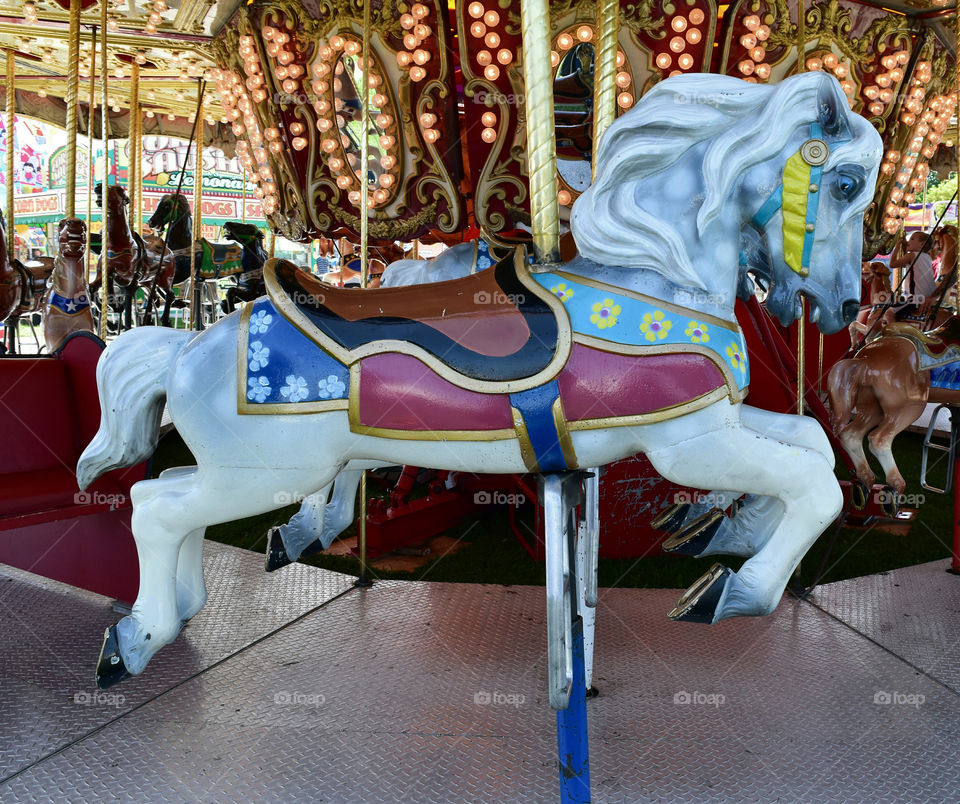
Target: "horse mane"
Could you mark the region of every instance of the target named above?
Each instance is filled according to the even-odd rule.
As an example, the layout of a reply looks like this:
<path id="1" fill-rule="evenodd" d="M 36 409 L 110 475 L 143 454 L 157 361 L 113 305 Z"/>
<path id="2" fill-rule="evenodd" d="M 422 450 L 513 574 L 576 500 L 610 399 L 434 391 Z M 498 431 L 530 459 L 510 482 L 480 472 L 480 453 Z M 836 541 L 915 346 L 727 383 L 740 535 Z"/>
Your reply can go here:
<path id="1" fill-rule="evenodd" d="M 876 144 L 865 129 L 870 123 L 849 111 L 847 101 L 835 79 L 820 71 L 800 74 L 773 85 L 755 84 L 722 75 L 682 75 L 660 82 L 646 94 L 636 108 L 616 120 L 600 139 L 596 179 L 574 204 L 570 225 L 580 253 L 600 264 L 650 269 L 674 284 L 705 288 L 693 267 L 683 239 L 669 218 L 649 212 L 639 206 L 648 178 L 676 165 L 692 148 L 705 143 L 702 169 L 706 192 L 696 216 L 700 235 L 719 214 L 745 171 L 751 166 L 772 158 L 784 148 L 801 124 L 817 121 L 823 97 L 827 97 L 854 139 L 832 149 L 827 171 L 841 161 L 867 157 L 877 161 Z M 867 180 L 871 192 L 874 182 Z"/>

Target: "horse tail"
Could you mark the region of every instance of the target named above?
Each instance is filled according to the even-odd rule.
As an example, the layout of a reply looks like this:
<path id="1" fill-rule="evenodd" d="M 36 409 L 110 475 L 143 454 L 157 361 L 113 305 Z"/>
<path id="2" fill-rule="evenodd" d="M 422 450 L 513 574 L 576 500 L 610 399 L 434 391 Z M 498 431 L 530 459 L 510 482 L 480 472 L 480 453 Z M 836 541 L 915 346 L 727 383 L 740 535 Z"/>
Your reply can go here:
<path id="1" fill-rule="evenodd" d="M 849 422 L 852 415 L 858 393 L 864 382 L 864 373 L 867 367 L 866 361 L 859 359 L 845 359 L 839 361 L 830 369 L 827 379 L 827 386 L 831 412 L 831 422 L 835 432 Z"/>
<path id="2" fill-rule="evenodd" d="M 149 458 L 156 448 L 167 391 L 166 384 L 170 368 L 181 351 L 196 333 L 161 327 L 143 327 L 123 333 L 104 351 L 97 368 L 97 382 L 101 408 L 101 423 L 98 431 L 79 459 L 77 473 L 79 487 L 84 490 L 101 475 L 116 468 L 132 466 Z"/>

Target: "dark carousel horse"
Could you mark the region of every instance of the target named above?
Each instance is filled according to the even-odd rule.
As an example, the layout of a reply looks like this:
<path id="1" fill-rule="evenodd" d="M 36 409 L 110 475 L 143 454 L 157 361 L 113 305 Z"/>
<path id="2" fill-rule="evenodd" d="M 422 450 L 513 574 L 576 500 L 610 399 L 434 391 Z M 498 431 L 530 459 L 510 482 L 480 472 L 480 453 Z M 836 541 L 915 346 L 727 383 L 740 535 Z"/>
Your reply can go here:
<path id="1" fill-rule="evenodd" d="M 264 234 L 256 225 L 230 221 L 223 225 L 225 236 L 235 243 L 212 243 L 202 238 L 198 242 L 195 262 L 199 280 L 207 282 L 230 276 L 236 277 L 237 287 L 229 289 L 223 307 L 225 312 L 232 312 L 238 302 L 251 300 L 264 294 L 263 266 L 268 256 L 263 246 Z M 192 234 L 192 215 L 187 198 L 176 192 L 163 197 L 147 225 L 157 233 L 155 240 L 160 246 L 166 241 L 166 247 L 174 256 L 176 268 L 169 284 L 157 286 L 164 291 L 165 301 L 161 324 L 169 327 L 169 312 L 174 299 L 172 286 L 185 282 L 190 277 Z"/>
<path id="2" fill-rule="evenodd" d="M 137 288 L 141 285 L 151 284 L 159 271 L 161 284 L 176 271 L 172 254 L 162 255 L 152 250 L 139 235 L 130 229 L 127 214 L 127 206 L 131 201 L 122 185 L 111 185 L 108 189 L 108 197 L 105 215 L 108 222 L 108 252 L 106 256 L 109 266 L 107 291 L 109 295 L 111 308 L 122 315 L 123 329 L 129 329 L 134 325 L 133 304 Z M 92 299 L 101 288 L 104 256 L 101 249 L 95 280 L 89 285 L 89 295 Z M 97 184 L 95 189 L 98 205 L 104 209 L 102 184 Z"/>
<path id="3" fill-rule="evenodd" d="M 19 317 L 39 312 L 48 280 L 54 269 L 54 259 L 44 257 L 27 266 L 15 259 L 10 259 L 7 250 L 5 217 L 0 212 L 0 293 L 0 321 L 5 321 L 5 342 L 0 348 L 0 353 L 16 354 Z"/>

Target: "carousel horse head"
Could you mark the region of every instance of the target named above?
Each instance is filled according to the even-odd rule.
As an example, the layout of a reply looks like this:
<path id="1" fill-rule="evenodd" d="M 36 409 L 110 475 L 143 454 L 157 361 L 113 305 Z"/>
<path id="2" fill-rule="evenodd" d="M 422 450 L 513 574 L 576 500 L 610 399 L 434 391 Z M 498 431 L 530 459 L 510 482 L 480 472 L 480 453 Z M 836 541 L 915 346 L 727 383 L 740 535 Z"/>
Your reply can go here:
<path id="1" fill-rule="evenodd" d="M 109 185 L 108 192 L 108 197 L 111 203 L 116 207 L 124 208 L 130 203 L 130 199 L 124 187 L 118 184 Z M 102 183 L 97 183 L 94 188 L 95 193 L 98 206 L 103 207 L 103 187 Z"/>
<path id="2" fill-rule="evenodd" d="M 186 197 L 179 193 L 175 192 L 163 196 L 147 224 L 153 230 L 162 230 L 165 225 L 182 217 L 188 218 L 190 214 L 189 202 Z"/>
<path id="3" fill-rule="evenodd" d="M 84 257 L 86 246 L 86 226 L 84 221 L 77 218 L 64 218 L 59 222 L 58 252 L 61 257 L 72 259 Z"/>
<path id="4" fill-rule="evenodd" d="M 646 268 L 683 287 L 704 290 L 704 272 L 693 269 L 693 256 L 714 254 L 716 260 L 730 259 L 728 233 L 749 224 L 762 234 L 769 253 L 768 270 L 757 278 L 769 289 L 766 306 L 786 326 L 801 314 L 801 295 L 810 301 L 812 319 L 826 334 L 838 331 L 855 318 L 859 308 L 860 270 L 863 213 L 871 200 L 882 150 L 882 140 L 867 120 L 851 112 L 837 80 L 824 73 L 811 71 L 768 86 L 717 75 L 678 76 L 661 82 L 605 132 L 599 150 L 596 180 L 574 204 L 571 227 L 582 255 L 603 265 Z M 671 196 L 699 206 L 691 216 L 668 215 L 662 211 Z M 671 182 L 659 197 L 651 199 L 651 184 L 670 168 Z"/>
<path id="5" fill-rule="evenodd" d="M 264 231 L 254 224 L 245 223 L 234 221 L 228 221 L 223 224 L 224 235 L 229 239 L 246 246 L 263 247 L 265 236 Z"/>

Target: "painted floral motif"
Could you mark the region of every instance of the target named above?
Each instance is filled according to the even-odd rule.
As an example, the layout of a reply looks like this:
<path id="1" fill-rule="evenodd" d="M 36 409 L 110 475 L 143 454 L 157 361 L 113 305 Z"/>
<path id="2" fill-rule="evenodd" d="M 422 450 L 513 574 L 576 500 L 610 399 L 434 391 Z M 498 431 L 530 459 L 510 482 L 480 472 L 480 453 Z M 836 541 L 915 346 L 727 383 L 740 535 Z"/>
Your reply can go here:
<path id="1" fill-rule="evenodd" d="M 342 398 L 346 387 L 337 375 L 330 374 L 327 378 L 319 380 L 319 395 L 321 399 L 325 399 Z"/>
<path id="2" fill-rule="evenodd" d="M 565 304 L 574 294 L 574 289 L 569 287 L 564 283 L 560 283 L 550 288 L 550 292 L 557 296 Z"/>
<path id="3" fill-rule="evenodd" d="M 270 349 L 263 346 L 262 342 L 255 341 L 250 344 L 248 349 L 249 361 L 249 369 L 252 371 L 258 371 L 265 367 L 269 364 Z"/>
<path id="4" fill-rule="evenodd" d="M 249 326 L 249 330 L 251 334 L 262 334 L 266 332 L 273 320 L 273 316 L 265 310 L 261 310 L 251 315 Z"/>
<path id="5" fill-rule="evenodd" d="M 684 334 L 694 343 L 707 343 L 710 339 L 708 332 L 709 328 L 707 324 L 702 323 L 695 320 L 690 320 Z"/>
<path id="6" fill-rule="evenodd" d="M 261 376 L 248 378 L 248 384 L 247 399 L 259 403 L 263 403 L 270 394 L 272 390 L 267 377 Z"/>
<path id="7" fill-rule="evenodd" d="M 306 398 L 308 393 L 306 380 L 301 376 L 289 375 L 285 378 L 287 384 L 280 389 L 280 393 L 285 400 L 294 403 L 298 402 Z"/>
<path id="8" fill-rule="evenodd" d="M 589 320 L 600 329 L 606 329 L 614 326 L 621 312 L 621 306 L 608 298 L 601 302 L 595 303 L 592 307 L 592 314 Z"/>
<path id="9" fill-rule="evenodd" d="M 726 347 L 726 353 L 734 370 L 738 370 L 742 373 L 745 373 L 746 369 L 746 363 L 744 355 L 740 351 L 739 345 L 735 343 L 732 343 Z"/>
<path id="10" fill-rule="evenodd" d="M 652 342 L 666 338 L 671 328 L 673 322 L 665 318 L 665 314 L 660 309 L 652 313 L 645 313 L 639 328 L 647 341 Z"/>

